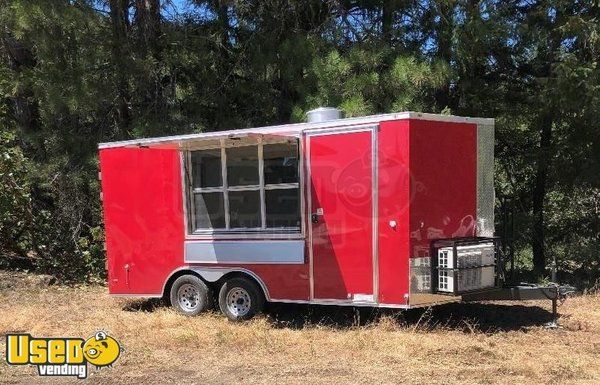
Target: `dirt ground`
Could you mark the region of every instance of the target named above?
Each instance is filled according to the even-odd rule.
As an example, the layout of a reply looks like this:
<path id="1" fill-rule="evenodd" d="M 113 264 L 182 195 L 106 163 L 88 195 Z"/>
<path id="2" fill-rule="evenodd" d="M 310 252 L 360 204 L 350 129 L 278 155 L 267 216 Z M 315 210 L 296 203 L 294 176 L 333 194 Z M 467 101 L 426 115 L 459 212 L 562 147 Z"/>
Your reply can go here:
<path id="1" fill-rule="evenodd" d="M 462 304 L 446 305 L 432 309 L 404 312 L 317 306 L 270 305 L 265 314 L 250 322 L 235 325 L 216 312 L 193 318 L 182 317 L 157 301 L 139 301 L 110 298 L 103 286 L 68 287 L 48 284 L 46 280 L 18 273 L 0 271 L 0 384 L 67 383 L 122 384 L 138 383 L 175 384 L 227 384 L 231 383 L 288 384 L 302 383 L 421 384 L 600 384 L 600 295 L 587 295 L 569 299 L 559 309 L 562 328 L 555 330 L 544 329 L 543 324 L 551 319 L 549 302 Z M 6 342 L 4 335 L 11 332 L 27 332 L 36 337 L 72 336 L 88 337 L 102 328 L 121 342 L 124 351 L 113 367 L 99 370 L 91 368 L 88 380 L 79 380 L 73 377 L 43 378 L 38 376 L 36 368 L 29 366 L 8 366 L 5 360 Z"/>

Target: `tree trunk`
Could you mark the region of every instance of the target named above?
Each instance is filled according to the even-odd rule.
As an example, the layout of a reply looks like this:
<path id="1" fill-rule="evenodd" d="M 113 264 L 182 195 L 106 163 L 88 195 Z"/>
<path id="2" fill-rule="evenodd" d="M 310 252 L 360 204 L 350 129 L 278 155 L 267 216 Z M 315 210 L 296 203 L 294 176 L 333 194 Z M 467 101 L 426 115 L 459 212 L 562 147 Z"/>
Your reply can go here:
<path id="1" fill-rule="evenodd" d="M 544 206 L 547 190 L 547 181 L 551 155 L 552 130 L 553 120 L 551 113 L 546 110 L 540 119 L 540 144 L 538 153 L 537 168 L 534 183 L 532 198 L 533 217 L 534 221 L 533 226 L 532 249 L 533 253 L 533 267 L 534 273 L 537 277 L 541 277 L 545 274 L 546 260 L 544 247 L 545 243 L 545 234 L 544 229 L 545 225 L 544 210 Z"/>
<path id="2" fill-rule="evenodd" d="M 469 0 L 464 3 L 465 15 L 465 19 L 461 28 L 461 36 L 460 40 L 457 44 L 461 46 L 462 54 L 456 58 L 456 67 L 457 74 L 455 98 L 455 103 L 456 113 L 463 115 L 470 116 L 482 114 L 481 107 L 473 97 L 473 95 L 483 91 L 485 85 L 486 69 L 482 62 L 482 57 L 486 57 L 485 46 L 476 38 L 479 33 L 478 27 L 481 21 L 481 17 L 479 7 L 479 1 L 475 0 Z"/>
<path id="3" fill-rule="evenodd" d="M 536 170 L 532 194 L 533 230 L 531 243 L 533 256 L 533 271 L 536 277 L 542 277 L 546 274 L 545 235 L 545 225 L 544 206 L 548 189 L 548 178 L 552 155 L 552 143 L 555 108 L 553 104 L 555 97 L 551 94 L 546 96 L 538 108 L 540 112 L 538 116 L 538 128 L 540 135 L 540 144 L 538 149 Z M 544 26 L 549 32 L 547 40 L 541 40 L 539 57 L 543 59 L 541 63 L 540 70 L 536 77 L 543 79 L 553 79 L 553 66 L 556 61 L 556 54 L 559 50 L 562 39 L 559 30 L 565 21 L 562 12 L 558 8 L 554 20 L 547 19 Z M 542 10 L 546 11 L 545 5 L 541 5 Z M 538 98 L 544 98 L 541 93 Z"/>
<path id="4" fill-rule="evenodd" d="M 437 44 L 438 48 L 436 54 L 436 59 L 440 60 L 450 66 L 452 61 L 452 38 L 454 26 L 453 17 L 453 12 L 454 8 L 452 4 L 441 1 L 438 1 L 436 7 L 436 12 L 440 17 L 440 21 L 436 26 Z M 451 98 L 450 84 L 447 83 L 435 92 L 436 106 L 440 111 L 447 107 L 454 108 Z"/>
<path id="5" fill-rule="evenodd" d="M 134 26 L 131 27 L 136 31 L 135 35 L 130 37 L 136 47 L 140 57 L 146 60 L 151 58 L 154 65 L 160 66 L 162 59 L 162 46 L 160 42 L 161 33 L 160 28 L 160 0 L 135 0 L 135 11 Z M 144 71 L 136 76 L 137 92 L 136 96 L 141 99 L 144 104 L 148 106 L 148 112 L 152 112 L 158 116 L 164 113 L 166 104 L 164 96 L 164 91 L 165 83 L 169 83 L 165 75 L 162 79 L 158 71 Z"/>
<path id="6" fill-rule="evenodd" d="M 129 5 L 127 0 L 109 0 L 110 10 L 110 16 L 113 34 L 112 39 L 112 58 L 115 66 L 117 98 L 117 123 L 122 139 L 129 137 L 129 129 L 131 121 L 130 110 L 130 95 L 126 72 L 128 67 L 126 59 L 128 55 L 127 44 L 127 36 L 129 19 L 128 10 Z"/>
<path id="7" fill-rule="evenodd" d="M 160 60 L 161 55 L 159 42 L 160 36 L 160 0 L 135 0 L 135 22 L 139 30 L 142 53 L 144 57 L 150 54 L 157 60 Z"/>
<path id="8" fill-rule="evenodd" d="M 394 0 L 383 0 L 382 11 L 382 41 L 388 44 L 392 43 L 392 36 L 394 16 Z"/>
<path id="9" fill-rule="evenodd" d="M 39 129 L 39 111 L 37 103 L 30 88 L 21 86 L 12 98 L 13 106 L 12 112 L 15 120 L 18 122 L 19 126 L 24 132 L 30 133 L 36 133 Z M 35 67 L 37 63 L 34 55 L 29 48 L 24 46 L 21 42 L 11 36 L 5 32 L 1 37 L 2 47 L 6 53 L 6 57 L 8 60 L 8 67 L 17 74 Z"/>
<path id="10" fill-rule="evenodd" d="M 230 43 L 230 28 L 231 28 L 229 16 L 229 11 L 227 2 L 223 0 L 216 0 L 215 3 L 215 9 L 217 16 L 217 20 L 219 27 L 221 50 L 226 59 L 229 55 Z"/>

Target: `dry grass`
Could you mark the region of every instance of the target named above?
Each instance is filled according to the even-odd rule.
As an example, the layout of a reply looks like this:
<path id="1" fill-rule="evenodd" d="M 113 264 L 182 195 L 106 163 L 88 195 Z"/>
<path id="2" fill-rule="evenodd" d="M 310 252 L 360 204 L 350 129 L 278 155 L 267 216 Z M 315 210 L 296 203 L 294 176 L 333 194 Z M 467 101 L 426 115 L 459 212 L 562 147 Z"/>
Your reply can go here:
<path id="1" fill-rule="evenodd" d="M 68 287 L 39 285 L 14 273 L 0 272 L 0 334 L 15 331 L 29 332 L 36 336 L 87 336 L 99 329 L 106 329 L 119 340 L 126 350 L 112 368 L 92 372 L 88 382 L 128 384 L 133 383 L 188 384 L 248 382 L 270 384 L 304 383 L 503 384 L 600 384 L 600 295 L 588 295 L 570 299 L 560 309 L 562 330 L 545 330 L 542 325 L 550 319 L 550 303 L 478 304 L 443 306 L 430 311 L 413 311 L 406 313 L 303 306 L 269 306 L 266 315 L 244 324 L 232 324 L 216 312 L 193 318 L 186 318 L 152 301 L 129 301 L 110 298 L 103 287 Z M 64 383 L 65 379 L 40 378 L 33 367 L 9 367 L 3 359 L 0 365 L 0 384 Z M 5 350 L 3 337 L 0 343 L 0 352 Z M 82 380 L 68 378 L 68 382 L 78 383 Z"/>

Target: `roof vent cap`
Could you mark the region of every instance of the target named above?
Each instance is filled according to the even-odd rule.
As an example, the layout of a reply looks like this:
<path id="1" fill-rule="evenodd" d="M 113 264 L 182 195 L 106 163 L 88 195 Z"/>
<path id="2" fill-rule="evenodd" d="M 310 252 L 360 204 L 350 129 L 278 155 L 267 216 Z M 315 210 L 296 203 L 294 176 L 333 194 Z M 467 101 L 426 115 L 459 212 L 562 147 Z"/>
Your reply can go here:
<path id="1" fill-rule="evenodd" d="M 314 109 L 307 112 L 307 123 L 316 123 L 323 122 L 340 119 L 342 118 L 342 111 L 336 108 L 330 107 L 321 107 Z"/>

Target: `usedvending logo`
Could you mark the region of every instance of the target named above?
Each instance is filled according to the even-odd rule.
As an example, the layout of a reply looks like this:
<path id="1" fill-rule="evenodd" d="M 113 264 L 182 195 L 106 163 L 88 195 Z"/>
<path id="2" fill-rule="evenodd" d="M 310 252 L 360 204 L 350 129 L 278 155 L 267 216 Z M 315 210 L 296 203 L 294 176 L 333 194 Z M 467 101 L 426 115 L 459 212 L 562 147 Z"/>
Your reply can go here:
<path id="1" fill-rule="evenodd" d="M 120 344 L 112 337 L 103 331 L 99 331 L 93 336 L 85 340 L 81 338 L 67 338 L 63 337 L 53 338 L 35 338 L 28 334 L 6 334 L 6 360 L 9 365 L 32 365 L 37 366 L 39 376 L 75 376 L 81 379 L 87 378 L 88 372 L 88 363 L 99 368 L 111 366 L 119 357 L 121 350 Z"/>

